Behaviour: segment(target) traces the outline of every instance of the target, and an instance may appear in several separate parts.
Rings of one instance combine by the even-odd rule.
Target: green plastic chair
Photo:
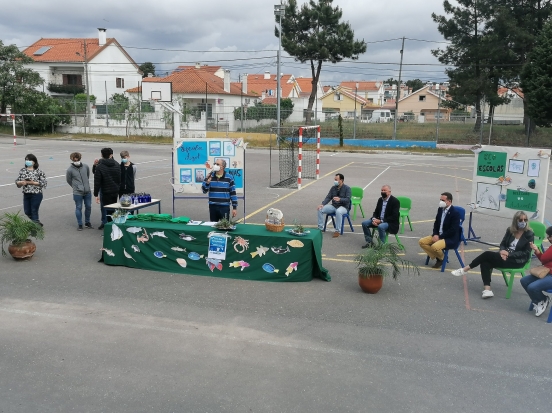
[[[502,273],[505,282],[508,288],[507,290],[506,299],[510,298],[513,286],[515,274],[520,273],[522,277],[526,275],[524,274],[530,269],[531,263],[531,259],[529,259],[524,267],[515,269],[495,268]]]
[[[404,234],[405,216],[408,221],[411,231],[413,231],[413,230],[409,214],[411,207],[412,201],[411,199],[407,197],[397,196],[396,198],[399,200],[400,204],[400,217],[402,224],[401,231],[399,233]]]
[[[396,239],[397,243],[402,250],[406,252],[406,248],[404,246],[401,242],[399,238],[398,234],[394,234],[394,235]],[[385,243],[387,243],[391,234],[388,232],[390,231],[386,231],[386,239]],[[376,233],[376,228],[372,228],[372,237],[373,239]]]
[[[356,218],[357,205],[359,206],[363,219],[365,216],[362,207],[361,203],[363,198],[364,191],[363,188],[357,187],[351,187],[351,206],[354,206],[353,215],[353,220],[357,219]]]
[[[538,247],[543,253],[544,251],[542,245],[542,243],[546,237],[546,227],[543,223],[536,221],[530,221],[529,224],[530,227],[534,233],[534,242],[533,240],[534,245]]]

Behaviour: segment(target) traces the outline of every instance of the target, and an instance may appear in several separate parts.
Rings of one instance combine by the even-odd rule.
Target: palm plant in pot
[[[2,247],[2,255],[6,256],[5,245],[8,244],[8,251],[14,259],[23,259],[32,257],[36,249],[36,245],[29,238],[44,239],[44,231],[43,227],[21,215],[19,210],[17,213],[5,213],[0,219],[0,240]]]
[[[421,274],[418,266],[410,261],[402,258],[398,255],[402,250],[401,246],[395,243],[383,243],[377,238],[373,239],[372,247],[367,248],[355,257],[355,261],[358,269],[359,285],[364,292],[375,294],[380,290],[383,284],[383,278],[390,276],[396,280],[403,270],[417,275]]]

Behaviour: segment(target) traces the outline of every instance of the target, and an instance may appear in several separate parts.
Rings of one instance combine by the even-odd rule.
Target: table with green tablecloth
[[[121,224],[107,223],[104,228],[103,247],[104,264],[125,266],[134,268],[177,273],[249,280],[281,282],[304,282],[316,277],[328,281],[332,280],[329,273],[322,265],[322,232],[317,229],[311,229],[309,235],[298,237],[291,234],[286,229],[282,232],[270,232],[262,225],[237,224],[235,231],[221,231],[209,226],[191,225],[169,222],[141,221],[133,219]],[[209,237],[210,232],[227,235],[226,259],[222,260],[208,259]]]

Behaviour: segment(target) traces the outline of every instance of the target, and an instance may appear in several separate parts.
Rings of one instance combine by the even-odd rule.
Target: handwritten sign
[[[478,157],[477,172],[477,176],[482,176],[487,177],[498,178],[504,176],[505,172],[507,157],[507,153],[499,152],[481,151]]]
[[[208,160],[207,153],[207,142],[203,141],[189,141],[191,142],[184,141],[177,150],[177,160],[179,165],[203,165]]]
[[[508,189],[507,192],[506,202],[505,207],[514,210],[519,210],[531,212],[535,212],[537,210],[538,200],[538,193],[527,192],[523,191],[513,190]]]

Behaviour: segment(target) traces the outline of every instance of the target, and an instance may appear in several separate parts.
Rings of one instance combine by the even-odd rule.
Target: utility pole
[[[279,17],[279,44],[277,56],[277,136],[280,137],[281,113],[281,107],[280,103],[281,97],[281,81],[280,77],[281,53],[281,47],[282,25],[282,17],[285,13],[285,8],[280,0],[280,4],[274,6],[274,14]]]
[[[86,130],[86,126],[89,126],[90,118],[90,87],[88,69],[87,53],[87,49],[86,40],[84,40],[84,54],[86,82],[86,111],[85,130],[85,134],[87,133]]]
[[[439,138],[440,117],[441,97],[440,87],[439,85],[437,90],[438,96],[438,109],[437,114],[436,133],[436,143],[438,142]]]
[[[353,135],[353,139],[356,139],[356,128],[357,110],[357,99],[358,87],[358,83],[356,83],[355,86],[355,105],[354,114]]]
[[[241,90],[240,99],[240,105],[241,113],[240,122],[240,132],[243,132],[243,120],[244,116],[243,99],[243,76],[244,75],[240,74],[240,81],[241,85],[240,86]]]
[[[398,110],[398,106],[400,97],[401,77],[402,73],[403,57],[405,37],[403,37],[402,40],[402,46],[400,52],[401,56],[400,61],[399,78],[397,84],[397,91],[395,109],[394,121],[393,136],[393,140],[397,140],[397,132]]]

